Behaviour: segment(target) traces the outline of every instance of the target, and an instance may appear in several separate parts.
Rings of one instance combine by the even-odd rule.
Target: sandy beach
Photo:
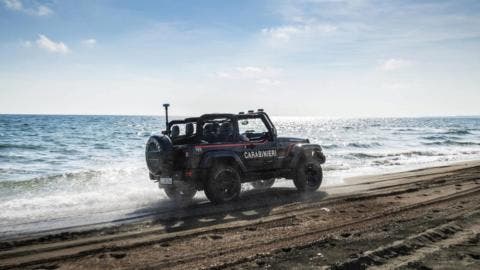
[[[96,224],[28,235],[21,235],[3,240],[0,244],[0,269],[97,269],[116,268],[195,269],[317,269],[321,267],[336,269],[355,269],[368,267],[386,269],[394,267],[403,269],[480,268],[480,161],[475,161],[390,174],[358,177],[349,179],[345,185],[324,188],[310,196],[300,196],[294,189],[282,188],[245,192],[241,198],[241,203],[216,206],[206,202],[159,212],[151,216],[129,220],[122,224]]]

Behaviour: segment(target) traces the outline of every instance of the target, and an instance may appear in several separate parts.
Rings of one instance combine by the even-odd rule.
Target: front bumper
[[[326,158],[324,154],[322,153],[324,152],[318,152],[316,156],[318,159],[320,163],[320,164],[324,164],[326,162]]]

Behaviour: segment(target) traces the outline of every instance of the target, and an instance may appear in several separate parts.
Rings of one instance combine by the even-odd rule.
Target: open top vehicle
[[[164,189],[168,197],[176,201],[187,201],[193,198],[197,191],[204,190],[208,199],[215,203],[223,203],[237,199],[240,195],[241,183],[250,182],[254,188],[270,188],[274,183],[276,178],[292,179],[297,189],[301,192],[313,192],[320,187],[323,177],[321,165],[325,162],[325,157],[320,146],[316,144],[311,144],[308,139],[304,139],[285,137],[278,137],[276,129],[269,117],[263,110],[243,112],[237,114],[217,113],[179,120],[168,121],[168,104],[164,104],[166,115],[166,129],[161,136],[151,136],[147,142],[146,149],[146,160],[151,180],[158,181],[160,188]]]

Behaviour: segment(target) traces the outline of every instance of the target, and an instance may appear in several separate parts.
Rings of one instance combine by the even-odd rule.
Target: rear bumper
[[[196,170],[175,171],[175,172],[168,174],[154,175],[150,173],[149,175],[151,180],[152,180],[159,183],[159,187],[162,188],[168,186],[184,185],[187,183],[194,184],[198,182],[196,180],[201,178],[203,170],[196,169]],[[164,184],[160,183],[160,178],[171,178],[172,180],[172,184]]]

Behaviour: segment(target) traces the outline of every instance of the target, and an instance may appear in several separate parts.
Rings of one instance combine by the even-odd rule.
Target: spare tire
[[[169,137],[165,136],[151,136],[147,141],[145,153],[147,166],[150,172],[154,175],[168,174],[168,172],[171,172],[172,168],[173,145]]]

